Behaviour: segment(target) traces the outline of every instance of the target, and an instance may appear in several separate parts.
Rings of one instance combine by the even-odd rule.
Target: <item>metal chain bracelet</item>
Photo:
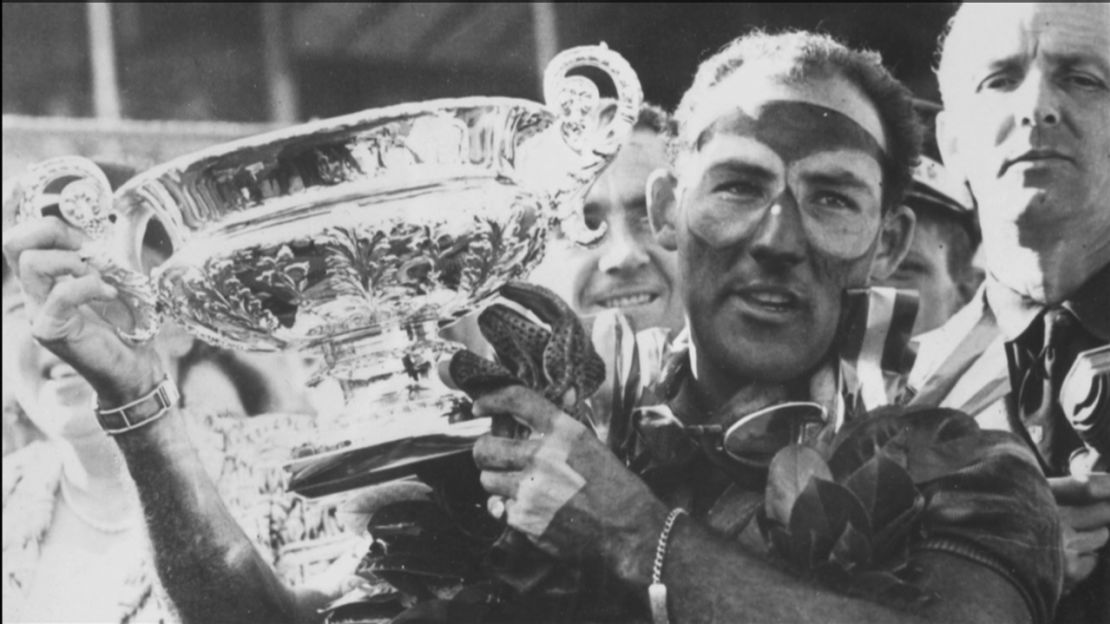
[[[658,541],[653,566],[651,583],[648,589],[649,602],[652,615],[653,624],[669,624],[667,605],[667,590],[662,581],[662,570],[670,534],[678,517],[688,512],[682,508],[675,508],[669,514],[662,529]]]

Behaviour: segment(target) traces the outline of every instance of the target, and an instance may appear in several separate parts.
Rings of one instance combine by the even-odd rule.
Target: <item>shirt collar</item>
[[[1084,328],[1100,340],[1110,341],[1110,263],[1101,269],[1079,288],[1076,294],[1061,305],[1074,314]],[[1043,304],[1014,291],[991,276],[987,278],[984,296],[1004,335],[1012,341],[1023,333],[1044,309]]]
[[[1030,298],[1022,295],[1011,289],[995,279],[993,275],[988,275],[985,286],[984,295],[987,306],[993,314],[1001,330],[1008,340],[1014,340],[1028,328],[1043,308],[1041,304]]]

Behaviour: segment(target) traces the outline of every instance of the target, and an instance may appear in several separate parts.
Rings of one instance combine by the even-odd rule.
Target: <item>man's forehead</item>
[[[869,133],[883,150],[887,150],[887,140],[881,119],[875,106],[854,84],[839,76],[817,77],[796,81],[788,81],[767,68],[762,68],[757,65],[742,67],[708,92],[705,102],[698,105],[691,120],[687,123],[685,131],[687,138],[695,138],[720,118],[730,116],[737,110],[753,115],[764,109],[769,102],[794,102],[805,103],[831,110],[849,119]]]
[[[623,145],[610,169],[620,167],[628,169],[639,168],[653,169],[666,166],[668,161],[667,154],[667,140],[664,136],[649,130],[636,130]]]
[[[719,117],[697,138],[696,146],[699,151],[719,137],[748,137],[771,149],[786,163],[793,163],[819,154],[838,153],[858,153],[880,164],[884,159],[884,151],[874,137],[852,119],[832,109],[810,103],[791,100],[766,102],[752,112],[742,109],[736,109]]]
[[[1110,17],[1110,3],[1101,2],[1085,3],[1043,3],[964,3],[959,9],[954,30],[969,26],[972,36],[982,42],[989,42],[1000,35],[1009,36],[1010,27],[1016,26],[1027,33],[1037,32],[1042,33],[1058,30],[1067,31],[1071,27],[1082,23],[1104,21]]]
[[[586,205],[607,204],[617,204],[611,208],[622,207],[628,203],[643,202],[646,182],[651,172],[668,165],[667,148],[667,139],[660,134],[647,130],[638,130],[625,142],[614,161],[608,166],[587,194]]]
[[[1041,54],[1051,58],[1085,58],[1104,65],[1110,62],[1110,3],[966,3],[961,8],[945,47],[945,64],[956,70],[976,71],[986,64],[996,64]]]

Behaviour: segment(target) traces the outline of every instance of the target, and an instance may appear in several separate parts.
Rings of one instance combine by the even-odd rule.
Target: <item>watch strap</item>
[[[133,401],[115,408],[103,409],[97,404],[96,411],[98,421],[105,432],[111,435],[120,435],[144,426],[164,416],[180,400],[180,393],[175,383],[168,377],[162,380],[152,391]]]

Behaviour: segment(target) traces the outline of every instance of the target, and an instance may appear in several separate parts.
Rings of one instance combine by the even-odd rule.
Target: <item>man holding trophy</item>
[[[1055,609],[1061,572],[1058,525],[1050,492],[1032,456],[1008,433],[980,431],[969,418],[946,410],[862,414],[876,395],[845,367],[875,346],[847,318],[845,291],[865,287],[869,276],[892,272],[906,251],[914,219],[900,204],[920,142],[909,95],[874,57],[849,50],[825,37],[801,33],[740,38],[703,64],[679,111],[678,155],[673,168],[653,175],[648,198],[653,227],[662,246],[677,251],[689,346],[678,350],[661,385],[641,397],[629,443],[617,454],[586,425],[538,393],[517,383],[475,392],[474,415],[514,420],[529,433],[512,437],[482,436],[473,449],[491,512],[549,557],[589,568],[612,582],[613,600],[628,604],[616,621],[1046,621]],[[20,275],[37,338],[90,380],[141,493],[161,578],[184,619],[199,622],[307,622],[321,620],[319,608],[345,588],[337,584],[292,592],[280,585],[231,520],[197,461],[178,412],[149,398],[165,377],[150,349],[124,341],[91,310],[119,294],[79,254],[85,235],[58,218],[23,223],[6,237],[4,251]],[[535,617],[578,622],[592,617],[589,603]],[[568,348],[549,363],[570,371],[587,363],[566,360]],[[298,322],[270,306],[284,328]],[[887,300],[888,316],[899,317],[900,302]],[[857,337],[855,355],[843,336]]]
[[[650,607],[656,621],[813,621],[896,621],[900,614],[873,603],[819,592],[754,554],[759,548],[746,540],[763,499],[763,481],[739,469],[758,462],[729,446],[728,432],[760,408],[785,401],[814,400],[835,414],[837,397],[822,388],[823,368],[836,353],[841,291],[893,270],[903,255],[913,221],[898,204],[915,151],[908,99],[873,61],[815,36],[753,37],[740,40],[704,63],[678,111],[680,152],[673,170],[654,177],[649,201],[657,235],[678,253],[691,342],[664,394],[671,412],[694,437],[714,424],[726,429],[724,444],[698,442],[711,468],[689,461],[685,478],[663,478],[680,442],[660,449],[660,428],[644,419],[639,434],[662,480],[645,482],[621,467],[587,429],[532,392],[516,387],[477,400],[476,413],[511,414],[538,434],[524,441],[484,436],[474,448],[485,488],[497,497],[490,506],[545,550],[566,558],[589,552],[629,586],[655,591]],[[962,490],[954,509],[927,509],[924,514],[938,519],[967,513],[963,528],[935,526],[911,556],[928,578],[919,589],[941,595],[919,613],[943,621],[1043,621],[1052,615],[1059,564],[1051,500],[1034,464],[1014,438],[979,431],[963,417],[944,411],[921,411],[902,417],[890,412],[849,425],[832,444],[832,465],[853,445],[882,447],[894,434],[921,427],[920,445],[941,444],[942,430],[956,431],[967,456],[930,476],[909,475],[935,504]],[[839,587],[883,602],[884,588],[870,594],[863,579]],[[1002,533],[1016,549],[1009,554],[984,546]],[[766,506],[773,517],[776,465],[772,461]],[[992,537],[966,530],[990,516]],[[997,517],[1008,513],[1026,520],[1008,524]],[[743,492],[757,490],[755,508]],[[737,548],[728,535],[752,549]]]

